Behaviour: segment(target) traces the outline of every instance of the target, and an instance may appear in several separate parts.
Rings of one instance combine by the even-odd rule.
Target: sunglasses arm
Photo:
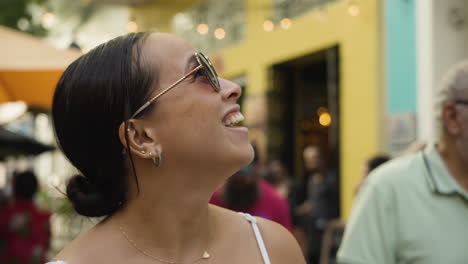
[[[173,84],[168,87],[158,94],[152,98],[142,106],[132,115],[130,119],[133,119],[156,100],[163,95],[179,84],[191,75],[202,68],[204,66],[200,65],[198,66],[186,74]]]

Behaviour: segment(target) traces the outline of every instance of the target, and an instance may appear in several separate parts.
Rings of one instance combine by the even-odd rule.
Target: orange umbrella
[[[81,55],[81,52],[77,50],[59,50],[52,47],[45,42],[30,35],[0,26],[0,103],[12,101],[24,101],[30,106],[45,109],[50,109],[54,88],[62,72],[70,63]]]

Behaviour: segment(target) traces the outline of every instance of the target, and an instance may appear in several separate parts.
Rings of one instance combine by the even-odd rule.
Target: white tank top
[[[255,219],[252,215],[245,213],[238,213],[241,215],[251,224],[257,243],[258,246],[263,260],[264,264],[271,264],[268,253],[265,246],[263,239],[263,238],[258,227],[256,217]],[[66,262],[62,261],[56,261],[54,262],[49,262],[45,264],[67,264]]]

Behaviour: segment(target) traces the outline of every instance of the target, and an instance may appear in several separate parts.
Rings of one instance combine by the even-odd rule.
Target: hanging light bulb
[[[226,33],[224,29],[222,28],[217,28],[216,30],[215,28],[214,34],[216,39],[221,40],[225,38]]]
[[[136,22],[134,21],[129,21],[127,24],[127,31],[130,32],[137,32],[138,30],[138,26]]]
[[[280,22],[281,27],[286,30],[290,28],[292,26],[292,22],[291,19],[287,18],[283,18]]]
[[[202,35],[204,35],[208,34],[209,30],[209,26],[206,24],[199,24],[197,27],[197,32]]]
[[[356,3],[352,2],[348,5],[348,12],[351,16],[355,17],[359,15],[360,11],[360,9],[358,5]]]
[[[325,127],[329,127],[330,126],[332,122],[332,118],[330,114],[327,112],[325,112],[319,115],[319,121],[320,125],[321,125]]]
[[[269,20],[265,20],[263,24],[263,28],[266,32],[270,32],[274,30],[275,25],[274,25],[273,21]]]
[[[46,12],[42,17],[42,25],[45,26],[43,27],[48,29],[50,28],[56,24],[56,18],[55,14],[54,14],[50,12]]]

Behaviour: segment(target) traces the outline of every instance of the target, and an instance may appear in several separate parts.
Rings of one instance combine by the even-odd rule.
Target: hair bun
[[[99,217],[109,215],[113,213],[116,209],[116,205],[112,205],[111,199],[106,199],[102,192],[85,177],[82,175],[74,175],[70,180],[67,186],[66,192],[69,199],[73,205],[76,212],[81,215],[91,217]]]

